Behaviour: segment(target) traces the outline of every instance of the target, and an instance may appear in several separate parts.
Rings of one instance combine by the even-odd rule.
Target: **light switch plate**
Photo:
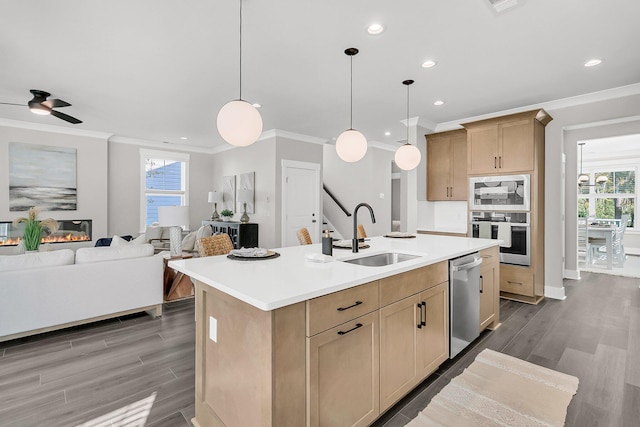
[[[210,339],[214,342],[217,342],[217,321],[214,317],[210,316],[209,329],[209,335]]]
[[[379,195],[380,199],[384,199],[385,196],[384,193],[380,193]]]

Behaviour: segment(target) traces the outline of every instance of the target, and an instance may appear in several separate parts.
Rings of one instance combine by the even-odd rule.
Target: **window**
[[[158,221],[158,206],[179,206],[188,205],[188,172],[189,158],[188,154],[147,150],[142,149],[140,153],[141,163],[141,216],[140,220],[141,230],[145,230],[146,226]]]
[[[589,185],[579,186],[578,213],[579,217],[593,217],[599,219],[620,219],[623,214],[629,214],[629,220],[627,227],[635,228],[635,206],[638,193],[635,182],[637,167],[625,167],[618,170],[611,168],[603,169],[584,170],[589,177]],[[607,177],[607,181],[600,184],[597,178],[604,179],[600,177]]]

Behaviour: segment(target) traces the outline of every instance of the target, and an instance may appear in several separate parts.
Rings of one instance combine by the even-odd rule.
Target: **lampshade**
[[[159,206],[158,209],[158,218],[160,226],[189,226],[189,206]]]
[[[421,160],[421,153],[419,149],[415,146],[408,143],[397,149],[394,159],[398,167],[404,170],[411,170],[417,167]]]
[[[210,191],[208,194],[208,202],[211,203],[221,203],[223,200],[223,194],[222,192],[214,191]]]
[[[253,191],[248,189],[241,189],[239,190],[238,191],[238,201],[242,203],[246,202],[250,202],[253,201]]]
[[[243,100],[235,100],[229,102],[222,107],[218,113],[217,118],[217,128],[219,133],[224,140],[232,145],[240,147],[251,145],[258,139],[262,132],[263,124],[261,116],[257,109],[247,102]]]
[[[364,157],[367,151],[367,142],[365,136],[357,130],[349,129],[340,134],[336,141],[336,151],[338,155],[343,161],[350,162],[354,162],[358,161]]]
[[[585,174],[581,174],[578,179],[578,182],[581,184],[589,181],[589,176]]]

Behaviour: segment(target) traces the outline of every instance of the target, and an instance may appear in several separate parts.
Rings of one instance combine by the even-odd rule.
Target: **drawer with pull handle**
[[[307,314],[307,325],[306,332],[309,337],[338,325],[342,324],[362,315],[379,309],[378,298],[378,281],[375,281],[331,294],[309,300],[306,302]]]
[[[533,270],[526,268],[513,268],[501,268],[500,273],[500,291],[527,296],[534,296],[534,283]]]

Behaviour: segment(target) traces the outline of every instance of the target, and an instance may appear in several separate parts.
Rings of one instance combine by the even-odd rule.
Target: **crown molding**
[[[437,124],[435,131],[439,132],[463,128],[459,124],[473,122],[527,111],[541,108],[548,112],[555,110],[567,108],[602,101],[640,94],[640,83],[629,85],[586,94],[535,104],[515,108],[451,121]]]
[[[199,153],[212,154],[215,149],[203,147],[184,145],[159,141],[113,135],[107,140],[111,143],[134,145],[146,147],[152,147],[156,149],[169,149],[178,151]]]
[[[10,127],[38,131],[71,135],[95,138],[108,140],[113,134],[109,133],[73,128],[52,125],[29,122],[0,118],[0,126]]]
[[[316,137],[287,131],[279,129],[273,129],[262,133],[264,134],[272,135],[276,137],[281,137],[310,143],[319,144],[323,145],[329,141],[329,139]]]

